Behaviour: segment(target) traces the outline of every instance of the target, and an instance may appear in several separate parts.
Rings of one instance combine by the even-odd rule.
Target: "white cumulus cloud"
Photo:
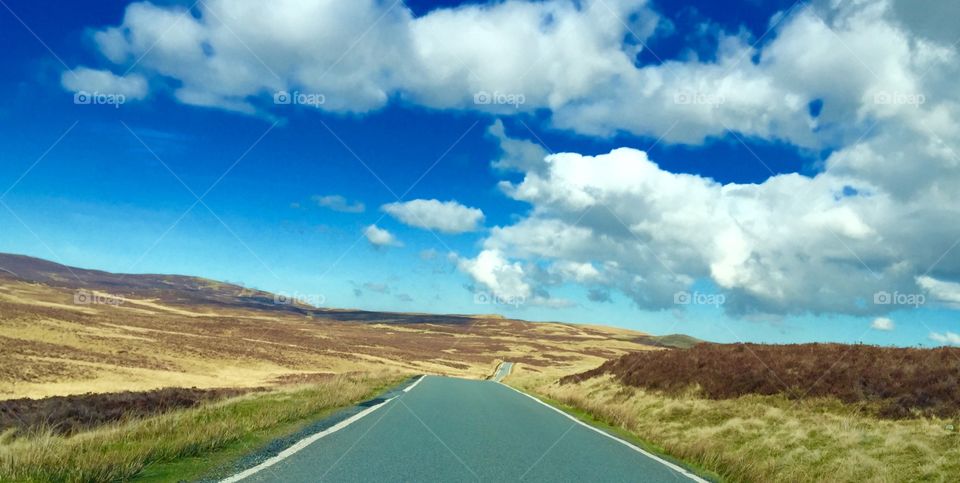
[[[484,213],[479,209],[465,206],[455,201],[442,202],[435,199],[418,199],[405,202],[396,202],[383,205],[382,209],[389,214],[405,224],[416,227],[451,234],[463,233],[478,230],[484,219]]]
[[[875,330],[882,331],[890,331],[894,330],[895,326],[894,322],[890,318],[884,317],[875,318],[871,324],[871,328]]]
[[[643,308],[672,308],[674,292],[688,289],[698,279],[709,279],[726,294],[725,309],[733,313],[814,313],[883,314],[897,307],[873,302],[876,292],[919,293],[923,284],[941,300],[952,301],[954,285],[933,284],[918,275],[934,264],[942,274],[960,268],[930,246],[946,251],[960,235],[960,227],[950,222],[957,199],[950,203],[932,202],[943,193],[921,193],[910,203],[897,202],[894,196],[862,179],[827,172],[811,177],[795,174],[777,175],[760,184],[721,184],[701,176],[671,173],[660,168],[642,151],[624,148],[592,157],[567,152],[547,156],[540,167],[527,172],[521,182],[501,184],[507,196],[532,204],[531,214],[510,225],[492,228],[482,247],[509,261],[547,262],[549,271],[560,279],[534,277],[534,272],[510,273],[511,280],[519,277],[534,290],[569,281],[597,284],[621,291]],[[859,187],[858,194],[849,194],[849,186]],[[494,272],[485,274],[487,278],[501,275]]]
[[[402,246],[402,243],[391,233],[388,230],[379,228],[375,225],[370,225],[364,228],[363,233],[364,235],[371,244],[377,247],[394,246]]]
[[[723,132],[721,121],[752,135],[806,130],[808,121],[794,115],[806,108],[803,96],[776,84],[776,79],[747,62],[741,67],[737,61],[749,47],[748,39],[734,38],[724,41],[724,57],[715,64],[671,62],[662,66],[635,67],[635,56],[654,33],[661,19],[643,0],[531,1],[518,0],[435,9],[417,18],[403,3],[369,1],[333,2],[321,0],[269,3],[252,0],[208,0],[199,4],[196,15],[181,6],[158,6],[144,1],[128,5],[121,24],[98,29],[93,37],[101,53],[114,64],[125,67],[136,59],[135,70],[167,84],[181,103],[254,113],[277,108],[269,105],[273,94],[282,90],[324,95],[323,110],[365,112],[384,106],[393,95],[435,109],[465,109],[507,114],[547,109],[555,112],[558,125],[587,133],[609,133],[620,129],[642,134],[666,134],[669,139],[692,140]],[[697,93],[710,90],[727,101],[717,105],[677,102],[678,92]],[[671,127],[667,117],[683,120],[683,125]],[[646,115],[633,115],[639,107]],[[771,129],[773,121],[784,127]]]
[[[960,258],[952,252],[960,235],[955,206],[960,206],[960,72],[952,1],[926,2],[924,17],[942,21],[917,21],[915,7],[904,0],[808,3],[774,17],[763,43],[743,32],[721,33],[711,60],[688,57],[641,65],[635,59],[663,19],[643,0],[517,0],[435,9],[416,18],[407,6],[372,0],[279,2],[206,0],[195,11],[143,2],[128,5],[121,24],[98,29],[93,37],[101,53],[118,68],[134,67],[124,79],[102,71],[77,71],[102,85],[123,84],[139,94],[139,79],[171,91],[180,102],[253,113],[276,112],[271,95],[279,90],[324,94],[323,111],[364,113],[384,106],[391,98],[432,108],[473,110],[500,115],[547,111],[553,126],[599,137],[625,132],[658,138],[660,143],[700,143],[729,134],[829,153],[814,175],[780,174],[758,183],[719,183],[706,177],[665,171],[644,151],[627,147],[604,153],[559,153],[551,155],[531,141],[509,137],[500,123],[487,131],[502,147],[494,166],[523,178],[500,184],[507,196],[530,205],[530,211],[508,225],[493,227],[474,258],[457,258],[460,269],[489,291],[544,300],[551,284],[580,283],[599,293],[619,291],[644,308],[672,308],[673,293],[706,279],[726,294],[725,310],[734,313],[838,313],[881,316],[898,306],[874,303],[875,293],[929,293],[936,303],[955,304],[960,300]],[[383,207],[405,224],[454,233],[476,229],[484,214],[453,202],[420,200]],[[364,233],[377,246],[398,243],[390,233],[371,225]],[[733,163],[764,163],[750,155]],[[809,110],[812,101],[823,103],[817,116]]]
[[[604,137],[622,131],[661,138],[665,142],[698,143],[729,131],[815,147],[856,140],[874,120],[906,116],[920,122],[922,117],[907,99],[923,97],[933,101],[935,88],[949,88],[957,51],[942,30],[911,19],[901,1],[815,2],[778,15],[763,45],[743,31],[719,34],[714,60],[674,59],[638,67],[635,57],[666,22],[646,0],[525,1],[517,0],[436,9],[417,17],[402,3],[362,0],[343,2],[316,0],[277,3],[254,0],[206,0],[193,13],[180,6],[158,6],[145,1],[128,5],[121,24],[97,29],[93,38],[101,53],[117,66],[132,66],[135,72],[167,86],[180,102],[252,113],[277,110],[272,97],[278,90],[324,95],[320,110],[365,112],[382,107],[393,97],[433,108],[465,109],[504,114],[550,110],[555,126]],[[924,5],[927,16],[950,15],[954,9],[947,1]],[[807,111],[810,101],[822,100],[824,108],[816,119]],[[953,117],[944,110],[939,121]]]
[[[938,280],[929,276],[924,275],[917,278],[918,284],[932,296],[936,300],[955,306],[960,306],[960,283],[944,281]]]
[[[452,260],[456,262],[459,269],[469,275],[479,286],[477,291],[485,300],[504,305],[511,305],[515,307],[531,305],[555,309],[562,309],[576,306],[575,302],[562,298],[552,297],[545,291],[536,287],[528,280],[531,271],[536,269],[532,266],[507,260],[502,253],[497,250],[483,250],[477,257],[470,259],[451,254]]]
[[[933,332],[929,334],[929,338],[935,342],[945,345],[960,345],[960,334],[948,331],[944,333]]]
[[[124,76],[118,76],[107,70],[99,70],[81,67],[64,72],[61,77],[61,84],[67,90],[73,92],[81,92],[123,96],[128,100],[139,100],[145,98],[148,92],[148,85],[144,77],[138,74],[131,74]]]
[[[644,151],[625,147],[606,153],[556,153],[537,163],[521,153],[537,152],[529,141],[510,139],[498,124],[489,131],[501,144],[503,155],[495,163],[522,172],[523,180],[500,183],[505,194],[530,205],[530,213],[507,225],[492,227],[481,249],[499,252],[506,261],[535,266],[593,266],[600,275],[587,284],[591,290],[617,290],[647,309],[673,308],[672,294],[704,279],[726,295],[725,310],[736,315],[827,313],[882,316],[901,307],[875,294],[929,294],[928,302],[952,305],[960,303],[960,258],[952,254],[960,234],[955,208],[960,203],[960,97],[953,80],[959,72],[956,47],[918,25],[898,19],[892,1],[816,2],[798,9],[771,31],[769,42],[756,50],[738,35],[721,39],[715,61],[674,60],[629,71],[594,97],[552,109],[557,125],[599,135],[620,130],[665,136],[662,142],[695,142],[731,131],[766,140],[784,140],[799,146],[833,146],[816,175],[780,174],[757,183],[719,183],[706,177],[665,171]],[[575,276],[544,277],[528,269],[522,276],[534,291],[577,280]],[[823,101],[823,109],[815,119],[806,106],[813,100]],[[752,156],[732,162],[763,163]]]
[[[322,196],[319,195],[312,197],[312,200],[320,206],[334,211],[346,213],[361,213],[366,210],[365,204],[359,201],[351,202],[341,195],[326,195]]]
[[[524,268],[520,263],[508,262],[501,253],[495,250],[484,250],[475,259],[461,259],[458,264],[460,269],[471,276],[484,287],[490,290],[494,296],[505,300],[528,299],[532,297],[533,291],[530,284],[524,280]]]

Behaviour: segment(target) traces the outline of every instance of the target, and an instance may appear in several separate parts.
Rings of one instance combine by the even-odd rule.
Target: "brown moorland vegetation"
[[[125,391],[143,391],[169,387],[224,388],[262,387],[349,372],[394,369],[410,374],[425,373],[484,378],[503,360],[522,362],[532,367],[557,368],[570,375],[631,351],[654,349],[643,333],[622,329],[554,323],[532,323],[495,316],[440,315],[327,309],[307,306],[269,294],[211,280],[167,275],[119,275],[68,267],[26,257],[0,254],[0,347],[5,363],[0,369],[0,400]]]
[[[27,433],[45,430],[54,434],[69,435],[101,425],[154,415],[173,410],[195,407],[203,403],[234,397],[250,392],[254,389],[223,389],[166,388],[157,390],[136,392],[126,391],[115,393],[57,396],[40,399],[24,398],[0,401],[0,434],[12,429],[17,433]]]
[[[783,345],[739,344],[724,345],[703,343],[681,350],[636,352],[611,360],[592,370],[563,378],[560,383],[575,383],[606,374],[613,374],[625,385],[677,395],[694,388],[708,399],[731,399],[749,395],[783,395],[791,399],[833,397],[845,403],[860,403],[881,417],[900,418],[916,415],[955,416],[960,412],[960,348],[921,349],[917,348],[893,348],[862,345],[820,344]]]
[[[0,254],[0,347],[5,363],[0,369],[0,399],[22,398],[0,403],[0,481],[124,481],[137,475],[164,481],[199,475],[209,468],[292,431],[338,407],[355,403],[413,374],[431,373],[476,378],[488,377],[502,360],[520,362],[533,371],[577,373],[634,350],[656,350],[676,342],[625,329],[556,323],[530,323],[489,314],[481,316],[375,312],[314,307],[265,292],[205,279],[168,275],[122,275],[72,268],[26,257]],[[224,399],[234,391],[255,392]]]

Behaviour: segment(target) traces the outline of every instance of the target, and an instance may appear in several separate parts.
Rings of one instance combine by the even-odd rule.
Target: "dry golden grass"
[[[139,300],[128,297],[119,306],[74,304],[72,290],[39,284],[9,281],[0,283],[0,347],[5,363],[0,369],[0,399],[76,394],[89,392],[140,391],[172,386],[208,388],[266,386],[299,375],[392,369],[413,373],[431,373],[473,378],[487,377],[501,360],[521,361],[531,368],[572,371],[594,367],[610,358],[648,347],[634,340],[644,334],[620,329],[552,323],[527,323],[495,316],[479,316],[458,324],[418,323],[341,322],[290,313],[222,306],[170,306],[157,300]]]
[[[622,385],[610,376],[602,376],[574,384],[558,385],[555,376],[542,374],[521,366],[506,380],[509,384],[586,412],[607,423],[624,429],[671,454],[714,472],[731,481],[780,482],[813,481],[849,482],[956,481],[960,472],[960,433],[946,428],[958,422],[936,418],[923,418],[903,420],[882,420],[859,413],[854,408],[829,399],[791,401],[781,396],[747,396],[726,400],[708,400],[689,394],[670,396]]]
[[[274,437],[276,433],[319,418],[335,409],[353,404],[370,397],[383,388],[400,382],[405,376],[396,372],[335,377],[309,385],[263,393],[257,393],[146,418],[108,425],[67,437],[46,430],[30,436],[11,438],[7,435],[0,437],[0,481],[47,482],[80,482],[125,481],[138,476],[148,467],[155,474],[164,474],[163,466],[180,463],[172,473],[158,478],[162,480],[176,480],[185,473],[201,473],[207,469],[211,456],[237,445],[254,447]],[[192,456],[201,467],[184,468],[181,463]]]

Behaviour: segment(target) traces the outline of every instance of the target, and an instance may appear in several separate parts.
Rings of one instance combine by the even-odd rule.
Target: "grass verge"
[[[781,396],[748,396],[725,400],[704,399],[693,394],[667,396],[661,393],[622,385],[609,375],[562,386],[542,379],[522,379],[511,381],[519,388],[577,410],[603,423],[630,433],[661,454],[668,454],[714,473],[726,481],[788,482],[805,481],[953,481],[960,470],[960,434],[948,428],[957,422],[934,417],[899,420],[886,420],[867,415],[856,408],[828,399],[793,401]]]
[[[370,398],[407,377],[396,373],[356,374],[340,376],[315,384],[243,396],[190,409],[176,411],[152,417],[109,425],[67,437],[44,431],[20,437],[0,438],[0,481],[49,482],[84,482],[123,481],[142,478],[149,480],[164,481],[194,478],[280,436],[294,432],[299,428],[336,410]]]
[[[570,405],[543,395],[532,393],[518,387],[511,386],[543,402],[564,412],[589,425],[602,430],[630,443],[662,459],[677,465],[702,478],[712,481],[721,481],[720,475],[690,462],[679,459],[669,453],[663,448],[640,438],[635,434],[621,427],[615,426],[578,407]]]

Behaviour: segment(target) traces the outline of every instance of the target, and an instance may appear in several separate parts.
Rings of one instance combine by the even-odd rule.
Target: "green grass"
[[[148,481],[166,481],[195,478],[226,464],[278,437],[290,434],[336,410],[370,398],[388,387],[398,384],[405,376],[391,374],[343,376],[308,386],[248,395],[198,407],[108,426],[66,437],[56,435],[48,431],[12,439],[0,440],[0,481],[49,482],[95,482],[140,479]]]
[[[134,481],[143,483],[181,481],[193,481],[203,478],[224,478],[235,472],[232,464],[254,450],[264,446],[275,439],[294,434],[314,421],[335,412],[338,408],[330,408],[305,421],[283,425],[263,431],[252,432],[236,441],[214,451],[199,455],[179,458],[173,461],[163,462],[147,466],[135,476]]]

